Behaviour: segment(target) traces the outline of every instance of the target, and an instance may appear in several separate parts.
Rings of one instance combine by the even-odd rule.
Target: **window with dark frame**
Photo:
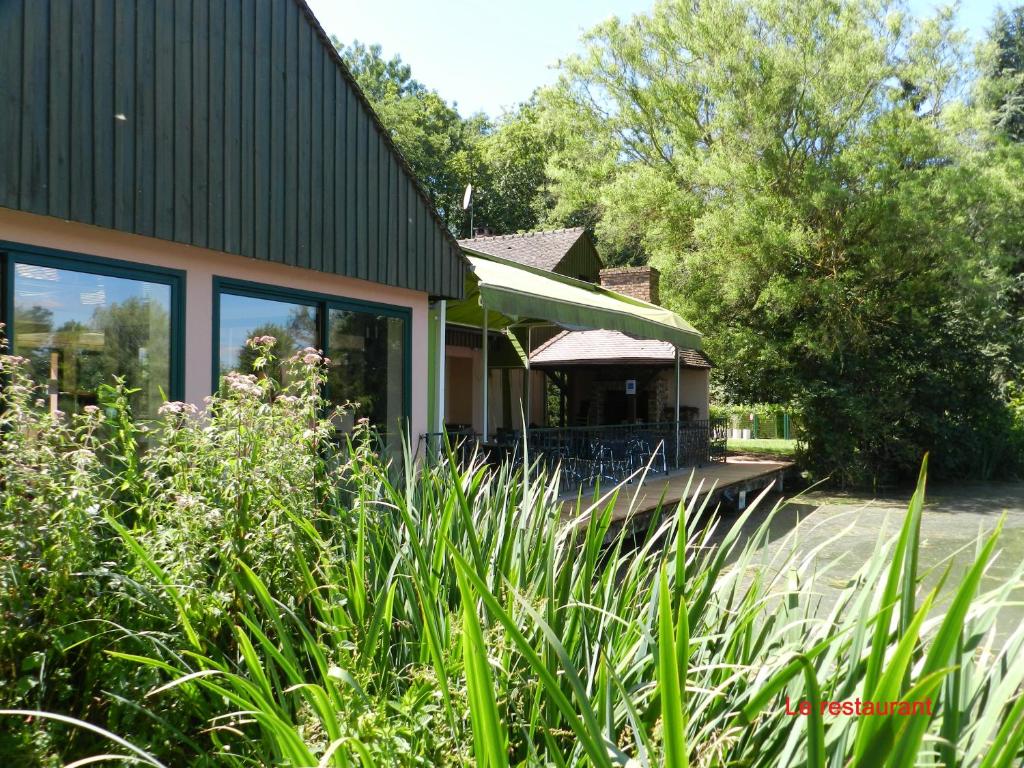
[[[100,385],[113,384],[115,377],[124,377],[127,386],[135,391],[130,399],[135,414],[150,419],[164,400],[181,398],[181,310],[184,277],[180,272],[79,254],[4,246],[0,248],[4,258],[5,294],[4,318],[11,353],[26,358],[33,379],[45,392],[45,401],[51,412],[75,413],[90,405],[98,405]]]
[[[275,355],[281,360],[306,347],[322,348],[329,359],[325,396],[333,405],[346,406],[338,423],[340,432],[351,433],[357,420],[365,418],[385,439],[390,448],[399,449],[400,438],[409,418],[410,339],[411,313],[407,308],[359,301],[219,278],[214,286],[218,310],[215,317],[216,377],[233,370],[252,372],[252,352],[246,346],[246,340],[260,335],[276,338]],[[282,370],[271,372],[280,379]]]
[[[269,336],[277,340],[272,351],[279,363],[270,373],[283,384],[284,368],[283,362],[300,350],[309,347],[318,347],[319,310],[316,304],[296,303],[278,299],[224,292],[219,297],[219,370],[221,374],[230,371],[252,373],[256,352],[245,342],[254,337]]]

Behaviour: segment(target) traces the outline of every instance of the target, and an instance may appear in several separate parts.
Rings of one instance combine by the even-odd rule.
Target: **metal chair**
[[[629,468],[631,473],[641,470],[648,466],[654,471],[658,471],[667,475],[667,462],[664,447],[664,441],[658,441],[652,448],[652,442],[650,438],[637,436],[630,441],[629,452]]]

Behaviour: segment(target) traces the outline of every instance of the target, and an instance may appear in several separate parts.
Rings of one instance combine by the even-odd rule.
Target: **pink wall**
[[[455,415],[462,414],[468,409],[471,413],[472,428],[481,433],[483,425],[482,386],[483,378],[482,350],[465,347],[446,345],[446,357],[466,359],[471,361],[472,376],[469,382],[458,382],[458,386],[453,385],[453,378],[455,367],[446,364],[447,376],[445,398],[445,423],[456,421]],[[452,408],[453,398],[457,396],[465,396],[467,388],[470,392],[470,408],[466,408],[464,403],[459,408]]]
[[[185,366],[185,398],[199,404],[209,392],[212,379],[213,276],[227,277],[355,299],[379,302],[410,308],[412,312],[411,431],[414,449],[416,440],[427,428],[427,321],[428,297],[424,293],[282,265],[146,237],[0,208],[0,240],[176,269],[186,271]]]
[[[471,421],[474,431],[481,433],[483,429],[483,369],[482,350],[454,345],[446,345],[446,366],[445,423],[458,423],[462,421],[460,417],[470,410],[472,417]],[[488,388],[488,422],[491,433],[500,428],[522,429],[522,419],[525,372],[523,368],[512,368],[510,378],[510,390],[512,410],[512,423],[504,424],[504,400],[502,370],[498,368],[491,368]],[[544,405],[544,374],[540,371],[531,371],[531,393],[532,409],[528,422],[541,423]],[[451,360],[470,360],[472,375],[467,380],[454,383],[454,377],[459,373]]]

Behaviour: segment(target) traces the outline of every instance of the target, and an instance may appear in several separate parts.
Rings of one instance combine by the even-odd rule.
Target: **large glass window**
[[[233,370],[251,374],[255,351],[245,345],[248,339],[261,336],[271,336],[277,340],[273,350],[276,357],[282,362],[300,349],[318,346],[317,321],[317,309],[315,305],[303,304],[251,296],[222,293],[220,299],[219,360],[222,373]],[[272,372],[280,382],[281,367]]]
[[[219,346],[219,374],[234,370],[251,372],[253,352],[245,345],[248,339],[258,336],[272,336],[279,340],[275,350],[282,360],[303,347],[323,348],[329,359],[326,396],[336,405],[350,405],[338,427],[345,432],[351,431],[357,419],[366,418],[374,428],[388,436],[388,443],[395,448],[408,414],[408,310],[359,303],[347,300],[223,281],[219,285],[219,313],[217,335]]]
[[[329,340],[327,355],[330,359],[328,382],[329,397],[334,404],[350,404],[355,407],[348,418],[366,418],[377,428],[391,435],[399,435],[403,425],[405,394],[405,318],[366,313],[344,309],[330,309],[328,318]]]
[[[11,333],[12,352],[28,359],[36,381],[48,387],[48,405],[53,411],[75,412],[97,403],[100,384],[112,384],[115,376],[124,376],[129,387],[139,389],[133,396],[133,408],[138,415],[153,416],[165,397],[172,397],[172,284],[54,266],[45,260],[18,261],[15,254],[13,266],[13,313]]]

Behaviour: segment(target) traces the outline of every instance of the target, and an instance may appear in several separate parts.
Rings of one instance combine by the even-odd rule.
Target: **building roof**
[[[550,271],[554,271],[573,246],[587,232],[584,227],[562,229],[505,235],[477,237],[459,240],[459,245],[468,250],[509,260],[529,266]]]
[[[79,0],[74,3],[0,2],[0,108],[19,119],[0,120],[0,206],[13,209],[453,298],[462,297],[467,266],[462,252],[304,0],[227,3],[112,3],[105,0]]]
[[[669,342],[645,339],[636,339],[618,331],[602,330],[564,331],[538,347],[530,355],[531,366],[546,367],[625,364],[666,366],[675,364],[675,347]],[[683,368],[712,368],[710,360],[700,351],[691,349],[680,349],[680,361]]]
[[[609,290],[593,283],[494,257],[470,253],[467,257],[473,271],[467,282],[465,298],[447,306],[446,317],[449,322],[476,327],[507,328],[533,322],[552,323],[567,329],[603,328],[612,329],[640,338],[660,339],[680,347],[699,348],[702,342],[700,333],[671,310]]]

